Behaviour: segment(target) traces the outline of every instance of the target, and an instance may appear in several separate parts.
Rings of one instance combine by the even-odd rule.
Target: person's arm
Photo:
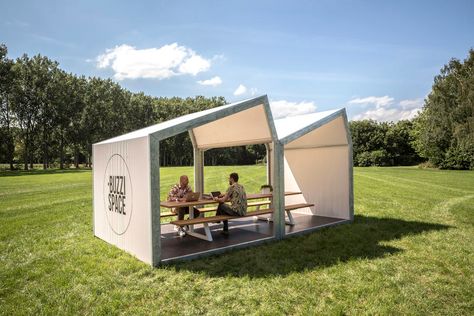
[[[168,195],[168,201],[176,201],[178,199],[177,195],[178,191],[176,187],[174,185],[169,192]]]
[[[225,195],[219,198],[218,197],[214,197],[214,200],[220,203],[223,203],[228,201],[229,199],[229,195],[227,192]]]
[[[224,195],[220,195],[220,197],[215,197],[214,200],[220,203],[224,203],[230,200],[230,186],[229,188]]]

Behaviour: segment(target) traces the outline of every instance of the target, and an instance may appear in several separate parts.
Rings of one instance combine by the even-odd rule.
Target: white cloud
[[[207,60],[191,51],[190,56],[190,57],[183,62],[179,67],[179,72],[183,73],[184,74],[190,74],[194,76],[199,73],[205,71],[207,71],[210,67],[210,61]]]
[[[165,45],[159,48],[137,49],[135,47],[124,44],[111,49],[107,49],[105,53],[98,56],[96,60],[98,68],[111,68],[114,72],[114,78],[118,80],[144,78],[150,78],[163,79],[186,74],[193,76],[201,72],[207,71],[211,65],[211,61],[197,54],[192,49],[173,43],[174,44]]]
[[[244,85],[240,84],[234,92],[233,94],[236,96],[242,95],[246,93],[247,92],[247,88]]]
[[[317,107],[312,101],[310,102],[305,101],[299,102],[292,102],[284,100],[279,100],[277,101],[270,101],[270,105],[272,112],[273,117],[276,119],[285,117],[290,116],[300,115],[315,112]]]
[[[220,77],[218,76],[216,76],[212,78],[207,80],[200,80],[196,82],[200,84],[201,85],[208,86],[212,86],[214,87],[219,85],[222,84],[222,81]]]
[[[394,99],[385,95],[384,97],[369,97],[361,99],[354,99],[348,102],[350,104],[355,104],[372,105],[367,110],[354,116],[352,120],[359,120],[370,119],[378,121],[389,121],[410,120],[417,116],[423,104],[423,99],[419,98],[402,100],[396,104],[393,103]],[[362,100],[366,100],[363,103]],[[371,102],[367,102],[368,99]]]
[[[387,96],[378,97],[374,96],[368,96],[370,97],[360,98],[356,98],[349,101],[348,104],[355,104],[368,105],[372,104],[376,106],[377,108],[384,107],[385,107],[392,104],[394,99],[394,98]]]
[[[353,120],[359,120],[370,119],[378,121],[391,121],[396,122],[400,120],[408,120],[412,119],[417,116],[420,109],[405,110],[398,108],[375,108],[362,113],[358,114],[353,117]]]
[[[406,110],[409,109],[418,109],[422,107],[423,103],[424,102],[422,98],[418,98],[414,99],[408,99],[400,101],[399,103],[402,108]]]

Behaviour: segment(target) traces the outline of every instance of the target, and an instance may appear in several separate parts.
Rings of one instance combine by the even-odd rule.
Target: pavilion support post
[[[353,176],[353,149],[352,138],[349,125],[348,123],[347,114],[345,110],[344,109],[343,115],[346,132],[347,145],[348,149],[348,163],[349,185],[348,183],[349,189],[349,218],[352,222],[354,219],[354,199]]]
[[[204,187],[204,151],[199,149],[196,140],[193,130],[189,130],[189,135],[193,146],[194,168],[194,191],[203,193]]]
[[[272,181],[271,173],[271,168],[272,158],[271,160],[272,155],[272,151],[271,147],[269,143],[267,143],[265,144],[266,150],[266,166],[267,184],[270,185],[271,185]]]
[[[285,233],[285,214],[284,205],[285,201],[284,188],[284,146],[279,142],[277,141],[273,143],[273,169],[273,182],[273,206],[274,210],[273,221],[274,226],[275,238],[280,239],[284,237]]]
[[[205,151],[204,150],[200,150],[201,159],[200,170],[200,180],[201,178],[200,185],[201,189],[200,192],[203,193],[204,193],[205,188],[204,187],[204,164],[205,160],[204,159],[204,155]]]
[[[204,151],[197,149],[199,148],[194,148],[194,191],[203,193],[204,187]]]
[[[161,234],[160,211],[160,171],[159,148],[159,139],[151,135],[149,137],[149,144],[150,178],[150,194],[151,228],[151,242],[152,266],[156,266],[160,263],[161,257]]]

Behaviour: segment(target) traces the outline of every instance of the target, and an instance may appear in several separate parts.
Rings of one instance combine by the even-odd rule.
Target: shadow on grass
[[[43,169],[21,170],[12,170],[14,171],[6,170],[1,170],[0,173],[0,177],[18,176],[33,175],[55,174],[72,173],[87,172],[93,170],[90,168],[84,168],[80,169],[49,169],[43,170]]]
[[[176,269],[202,273],[215,277],[231,276],[235,277],[246,276],[256,278],[280,275],[284,276],[292,273],[332,266],[342,262],[360,259],[373,259],[395,254],[404,250],[381,244],[381,243],[431,231],[438,231],[450,228],[446,225],[388,218],[368,217],[357,215],[352,224],[346,224],[334,227],[325,228],[311,234],[287,239],[279,242],[274,242],[264,245],[231,252],[224,255],[217,255],[188,262],[181,262],[172,264]]]

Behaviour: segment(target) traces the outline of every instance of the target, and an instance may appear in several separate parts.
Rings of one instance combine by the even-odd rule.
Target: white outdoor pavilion
[[[352,220],[353,216],[352,189],[352,151],[345,110],[320,113],[274,121],[270,109],[267,96],[255,98],[187,115],[101,142],[93,144],[94,226],[94,235],[130,253],[145,262],[154,265],[177,258],[162,256],[163,239],[160,218],[160,185],[159,142],[164,139],[188,131],[194,146],[194,190],[202,193],[204,187],[203,164],[204,151],[211,148],[226,147],[254,144],[266,144],[268,151],[267,177],[273,188],[273,222],[259,221],[259,225],[270,226],[270,235],[252,240],[222,244],[193,239],[197,243],[207,243],[204,251],[191,250],[178,258],[189,258],[273,239],[279,239],[288,234],[311,230],[320,227]],[[333,219],[322,223],[318,222],[299,230],[298,225],[290,227],[285,224],[285,190],[302,191],[302,195],[286,198],[286,203],[303,201],[316,204],[311,210],[307,209],[296,214],[296,221],[304,216]]]

